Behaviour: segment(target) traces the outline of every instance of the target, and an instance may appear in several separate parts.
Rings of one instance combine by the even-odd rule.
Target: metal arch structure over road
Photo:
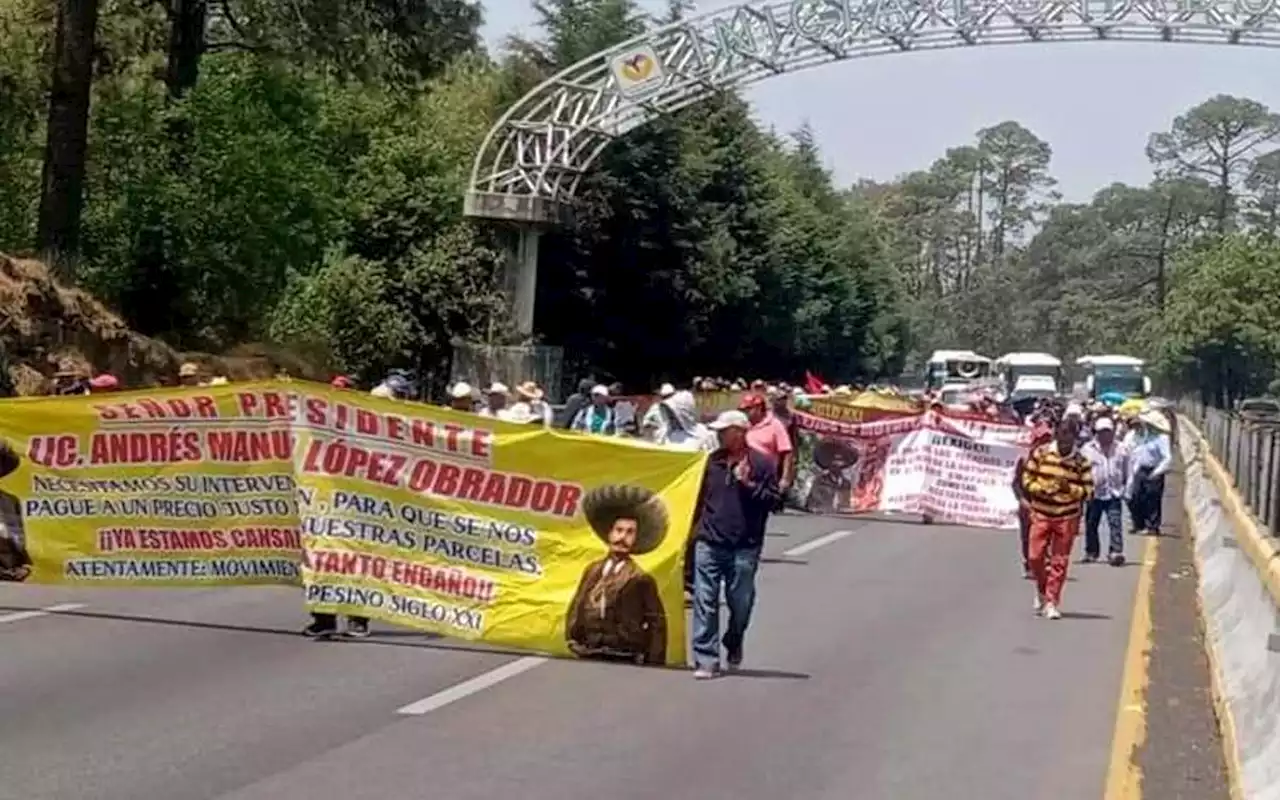
[[[530,331],[539,230],[571,221],[574,197],[582,177],[610,142],[656,117],[701,101],[717,92],[831,62],[896,53],[990,45],[1098,40],[1191,43],[1280,47],[1280,0],[776,0],[728,7],[667,25],[584,59],[545,81],[512,106],[489,131],[476,157],[463,209],[468,216],[515,224],[509,247],[508,291],[514,294],[517,326]]]

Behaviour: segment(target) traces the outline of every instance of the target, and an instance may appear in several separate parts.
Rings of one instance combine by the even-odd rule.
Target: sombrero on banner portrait
[[[668,529],[669,521],[667,510],[660,497],[650,490],[643,487],[631,485],[610,485],[596,488],[587,493],[583,501],[583,513],[596,535],[607,544],[610,531],[617,520],[621,518],[635,519],[637,526],[636,542],[630,551],[633,556],[653,551],[664,539]]]
[[[845,468],[855,464],[859,457],[858,452],[851,446],[842,440],[834,438],[824,438],[815,445],[813,455],[814,462],[822,469],[830,469],[836,460],[841,460]]]

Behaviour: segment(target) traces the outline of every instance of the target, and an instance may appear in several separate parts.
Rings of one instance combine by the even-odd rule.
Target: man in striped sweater
[[[1022,488],[1030,517],[1028,559],[1037,587],[1034,611],[1048,619],[1060,619],[1059,609],[1074,539],[1079,529],[1083,505],[1092,494],[1093,480],[1090,463],[1078,448],[1079,420],[1073,416],[1064,416],[1057,426],[1053,441],[1034,447],[1021,473]]]

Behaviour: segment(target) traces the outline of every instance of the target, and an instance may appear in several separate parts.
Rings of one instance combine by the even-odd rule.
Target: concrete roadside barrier
[[[1184,500],[1195,547],[1199,579],[1199,597],[1218,716],[1232,783],[1232,796],[1238,800],[1280,800],[1280,559],[1275,540],[1261,530],[1200,432],[1188,418],[1182,416],[1178,446],[1185,464]]]

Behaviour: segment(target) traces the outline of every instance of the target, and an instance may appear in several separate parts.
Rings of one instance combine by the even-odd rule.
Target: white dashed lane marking
[[[62,612],[73,611],[85,607],[83,603],[65,603],[50,606],[40,609],[34,609],[0,615],[0,624],[16,622],[52,615]]]
[[[475,694],[532,669],[546,662],[548,658],[531,656],[520,658],[398,709],[398,714],[409,715],[423,715]]]
[[[785,551],[783,555],[787,557],[800,556],[832,543],[853,535],[854,531],[850,530],[838,530],[816,538]]]

